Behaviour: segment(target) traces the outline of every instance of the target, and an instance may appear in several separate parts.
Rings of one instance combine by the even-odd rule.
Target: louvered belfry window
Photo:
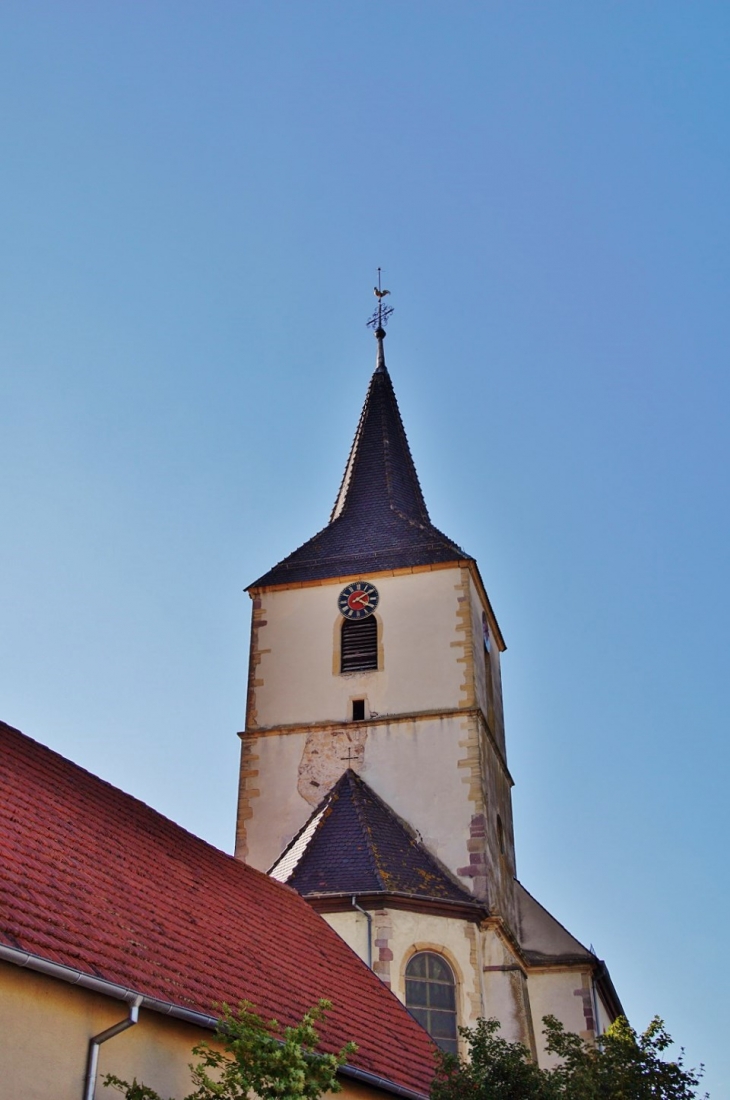
[[[373,614],[364,619],[358,620],[343,619],[341,631],[341,673],[347,672],[377,670],[378,664],[378,646],[377,621]]]

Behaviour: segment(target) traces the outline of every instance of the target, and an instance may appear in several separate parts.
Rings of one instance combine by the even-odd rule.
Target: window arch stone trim
[[[459,967],[451,952],[442,944],[418,942],[404,953],[401,964],[401,976],[404,1003],[415,1016],[417,1005],[408,1005],[408,981],[439,985],[438,979],[430,978],[409,977],[407,972],[410,965],[418,956],[432,956],[445,964],[450,972],[453,982],[453,1010],[430,1002],[430,992],[427,993],[428,1006],[426,1010],[428,1020],[432,1012],[453,1014],[454,1032],[453,1037],[442,1036],[444,1043],[434,1036],[435,1041],[444,1049],[457,1053],[461,1046],[458,1029],[462,1021],[462,1009],[461,1005],[463,985],[463,976]],[[416,1017],[430,1033],[428,1025],[420,1016]]]

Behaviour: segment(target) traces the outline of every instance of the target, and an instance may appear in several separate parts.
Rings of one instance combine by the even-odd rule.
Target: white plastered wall
[[[460,743],[465,735],[461,718],[447,718],[398,723],[373,729],[368,737],[362,776],[395,812],[414,828],[428,849],[454,874],[468,862],[467,844],[472,805],[468,800],[468,788],[458,762],[464,753]],[[471,879],[460,878],[466,889],[471,889]]]
[[[341,674],[335,663],[335,633],[343,621],[336,600],[343,586],[341,582],[261,593],[262,618],[257,641],[260,658],[256,673],[255,704],[257,726],[266,727],[348,719],[352,696],[367,698],[369,712],[391,714],[458,707],[462,698],[463,666],[458,663],[457,609],[457,591],[462,574],[457,567],[390,576],[377,574],[370,578],[379,591],[378,619],[383,667],[374,672]]]
[[[520,961],[514,953],[508,941],[493,927],[486,927],[483,932],[481,964],[482,968],[485,1009],[485,1016],[499,1020],[502,1035],[511,1042],[523,1042],[529,1049],[532,1045],[531,1020],[526,976]]]
[[[529,978],[530,1002],[540,1065],[551,1066],[559,1060],[545,1051],[543,1031],[543,1016],[554,1015],[562,1022],[566,1030],[588,1037],[592,1034],[586,1031],[583,996],[592,980],[588,971],[581,971],[578,967],[540,971],[531,971]]]
[[[425,912],[390,909],[371,912],[374,932],[373,953],[374,968],[389,981],[393,992],[405,1003],[405,968],[410,957],[418,951],[433,951],[443,956],[451,965],[457,983],[457,1009],[459,1026],[473,1027],[480,1016],[499,1019],[502,1035],[510,1041],[520,1041],[532,1049],[532,1021],[528,994],[531,984],[505,940],[491,927],[480,927],[470,920],[433,915]],[[363,960],[367,961],[368,926],[365,916],[354,911],[324,914],[325,919]],[[377,939],[377,929],[383,927],[384,917],[390,929],[387,941]],[[384,949],[391,962],[384,967],[380,957]]]
[[[505,939],[490,927],[480,928],[470,921],[396,909],[372,911],[373,928],[381,927],[385,916],[391,930],[385,950],[393,956],[385,971],[393,992],[405,1004],[405,968],[410,957],[418,950],[431,950],[444,956],[453,968],[457,984],[458,1026],[474,1026],[479,1016],[499,1019],[502,1036],[511,1041],[519,1041],[531,1048],[534,1041],[539,1063],[544,1066],[554,1065],[557,1060],[545,1052],[542,1017],[548,1014],[556,1015],[567,1030],[587,1036],[583,997],[593,988],[590,973],[586,968],[574,967],[524,971]],[[368,956],[368,926],[364,914],[353,911],[324,914],[324,919],[365,962]],[[600,1031],[604,1031],[610,1022],[610,1016],[599,998]],[[372,947],[374,966],[378,968],[380,949],[378,941]]]
[[[261,870],[268,870],[294,836],[308,820],[316,805],[350,764],[385,802],[417,831],[426,845],[454,874],[468,862],[469,821],[473,810],[459,760],[463,753],[460,743],[464,734],[461,717],[427,718],[389,723],[349,723],[349,728],[361,738],[362,755],[350,762],[343,753],[348,723],[334,729],[291,731],[254,737],[253,750],[256,756],[256,788],[262,794],[249,797],[251,816],[246,823],[247,861]],[[311,784],[311,774],[320,774],[321,783],[316,801],[308,801],[300,791],[300,786],[308,796],[311,789],[300,781],[305,772]],[[471,879],[462,877],[462,884],[470,890]],[[312,770],[320,766],[321,773]]]
[[[383,920],[382,913],[387,913],[388,924],[392,930],[384,950],[392,955],[389,967],[390,987],[395,994],[405,1005],[405,970],[410,957],[419,951],[432,951],[444,957],[450,965],[455,977],[457,998],[457,1021],[459,1026],[473,1026],[482,1011],[482,1003],[478,967],[478,951],[477,938],[480,933],[476,924],[462,919],[389,908],[373,918],[375,925]],[[354,911],[323,914],[325,919],[363,960],[367,962],[367,923],[364,916]],[[377,965],[381,948],[375,943],[373,949],[374,961]]]

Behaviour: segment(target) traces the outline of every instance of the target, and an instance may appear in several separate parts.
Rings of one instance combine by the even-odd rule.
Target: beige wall
[[[239,847],[236,853],[261,870],[268,870],[286,845],[305,823],[314,809],[348,766],[352,766],[395,812],[419,832],[426,846],[455,873],[469,863],[468,844],[471,818],[475,810],[465,778],[465,768],[459,765],[466,760],[469,719],[460,717],[433,717],[418,719],[344,724],[335,728],[296,730],[250,736],[251,753],[246,756],[247,766],[256,772],[251,785],[242,784],[242,798],[250,815],[239,824],[245,827],[246,852]],[[347,760],[348,732],[359,739],[360,754],[352,761]],[[466,889],[471,889],[471,878],[461,877]],[[313,791],[309,785],[313,779],[319,784]]]
[[[557,968],[541,971],[531,971],[529,980],[530,1000],[539,1058],[541,1065],[553,1065],[559,1060],[545,1053],[542,1021],[544,1016],[551,1014],[557,1017],[569,1031],[575,1032],[585,1038],[593,1038],[593,1032],[587,1030],[584,1007],[588,998],[592,1004],[592,979],[589,970],[576,967],[561,969]]]
[[[458,1026],[473,1026],[480,1016],[499,1019],[502,1035],[510,1041],[519,1041],[535,1052],[541,1065],[552,1065],[556,1061],[544,1051],[542,1016],[549,1014],[557,1016],[567,1029],[590,1039],[593,1033],[586,1030],[585,1009],[593,1006],[592,979],[589,968],[577,966],[536,969],[527,969],[498,928],[498,922],[488,922],[480,928],[470,921],[396,909],[372,910],[373,934],[373,968],[405,1004],[405,969],[409,959],[416,951],[431,950],[446,958],[454,971],[457,985]],[[367,961],[367,922],[363,914],[353,911],[324,914],[325,919],[363,960]],[[601,1031],[605,1030],[611,1020],[607,1011],[599,1002]]]
[[[479,694],[495,729],[502,729],[497,632],[491,614],[493,707],[487,708],[481,596],[466,566],[371,577],[381,594],[378,609],[382,668],[368,673],[340,674],[337,656],[338,633],[343,621],[336,604],[343,582],[261,592],[255,598],[248,724],[243,744],[236,855],[267,871],[349,765],[419,834],[428,848],[462,881],[466,888],[485,898],[489,882],[494,885],[489,905],[512,923],[514,916],[510,894],[514,868],[510,782],[499,746],[476,714]],[[351,722],[351,699],[366,699],[366,722]],[[497,814],[503,824],[507,854],[500,854],[497,837]]]
[[[465,920],[397,909],[373,911],[373,967],[401,1001],[405,1004],[405,970],[410,957],[418,951],[432,951],[443,956],[450,964],[456,977],[458,1026],[472,1026],[483,1013],[478,961],[478,925]],[[367,923],[364,916],[354,911],[323,914],[325,919],[363,960],[367,962]]]
[[[128,1016],[128,1007],[123,1003],[7,963],[0,963],[0,1100],[78,1100],[82,1098],[89,1038]],[[100,1047],[99,1075],[111,1072],[130,1080],[135,1076],[165,1096],[182,1097],[191,1091],[190,1075],[187,1067],[192,1047],[204,1038],[211,1040],[211,1032],[142,1009],[138,1024]],[[105,1089],[99,1080],[95,1097],[112,1099],[121,1096],[115,1090]]]
[[[491,922],[483,930],[481,963],[483,968],[483,982],[485,1006],[485,1016],[499,1019],[501,1027],[501,1032],[509,1041],[521,1042],[530,1049],[534,1049],[526,977],[521,961],[515,954],[509,942],[501,932],[497,922]]]
[[[128,1016],[126,1004],[8,963],[0,963],[0,1100],[82,1100],[89,1038]],[[166,1016],[141,1009],[139,1023],[101,1046],[95,1100],[118,1100],[120,1092],[103,1087],[101,1078],[109,1072],[131,1081],[134,1076],[166,1097],[181,1098],[191,1092],[190,1064],[192,1047],[204,1039],[212,1043],[212,1033]],[[342,1078],[344,1100],[385,1100],[388,1094]]]
[[[400,713],[460,706],[463,668],[457,661],[457,596],[456,587],[462,572],[456,567],[409,574],[372,576],[380,597],[377,613],[382,659],[379,671],[341,674],[336,663],[337,635],[343,621],[336,602],[344,583],[337,581],[315,586],[262,592],[256,645],[258,662],[248,711],[259,727],[348,720],[351,697],[367,697],[369,712]]]
[[[267,871],[345,770],[351,766],[387,804],[416,831],[428,849],[471,891],[486,902],[492,917],[480,933],[472,922],[400,910],[373,911],[374,969],[404,1000],[404,967],[416,949],[434,949],[450,960],[458,981],[460,1023],[473,1024],[480,1015],[498,1017],[504,1035],[535,1050],[541,1015],[553,1011],[572,1031],[585,1029],[584,1000],[573,992],[583,981],[579,971],[528,972],[513,946],[518,930],[510,775],[506,767],[498,628],[470,569],[456,565],[445,568],[365,577],[378,587],[379,670],[343,675],[339,672],[338,641],[342,620],[336,600],[346,580],[257,594],[254,603],[248,724],[243,743],[237,855]],[[354,911],[325,917],[363,959],[367,958],[366,918]],[[351,722],[351,699],[366,699],[365,722]],[[492,644],[488,656],[483,646],[482,613],[488,616]],[[498,816],[503,828],[504,852],[499,844]]]

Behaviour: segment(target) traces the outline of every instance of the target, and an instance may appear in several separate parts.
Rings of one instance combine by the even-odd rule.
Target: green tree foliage
[[[190,1067],[195,1088],[184,1100],[243,1100],[254,1095],[261,1100],[317,1100],[324,1092],[341,1092],[337,1071],[357,1047],[350,1042],[336,1054],[326,1054],[316,1051],[320,1039],[315,1024],[323,1019],[332,1003],[322,1000],[294,1026],[282,1029],[276,1020],[267,1021],[257,1014],[249,1002],[242,1002],[236,1013],[224,1005],[216,1036],[222,1050],[203,1042],[194,1048],[192,1053],[199,1061]],[[104,1080],[105,1086],[112,1086],[122,1092],[127,1100],[162,1100],[158,1093],[136,1080],[130,1083],[110,1074]]]
[[[474,1029],[460,1029],[468,1047],[468,1058],[440,1053],[437,1072],[431,1091],[431,1100],[696,1100],[701,1072],[684,1068],[682,1053],[675,1061],[665,1061],[661,1054],[672,1044],[662,1021],[656,1017],[643,1034],[638,1035],[623,1016],[617,1019],[597,1042],[586,1042],[577,1035],[566,1031],[556,1017],[546,1016],[544,1020],[547,1050],[561,1060],[553,1069],[542,1069],[534,1063],[527,1048],[519,1043],[511,1043],[498,1036],[499,1021],[480,1019]]]
[[[547,1050],[560,1057],[562,1063],[550,1073],[558,1087],[557,1096],[573,1100],[579,1097],[589,1100],[695,1100],[701,1072],[684,1068],[682,1051],[676,1061],[665,1061],[661,1054],[673,1043],[661,1019],[655,1017],[643,1033],[638,1035],[623,1016],[618,1018],[596,1044],[586,1043],[576,1035],[565,1031],[555,1017],[544,1017]]]
[[[498,1035],[499,1021],[481,1018],[473,1029],[463,1028],[459,1029],[468,1046],[468,1058],[461,1058],[451,1054],[439,1053],[437,1071],[431,1090],[431,1100],[551,1100],[556,1094],[549,1091],[546,1075],[532,1060],[528,1049],[519,1043],[510,1043]]]

